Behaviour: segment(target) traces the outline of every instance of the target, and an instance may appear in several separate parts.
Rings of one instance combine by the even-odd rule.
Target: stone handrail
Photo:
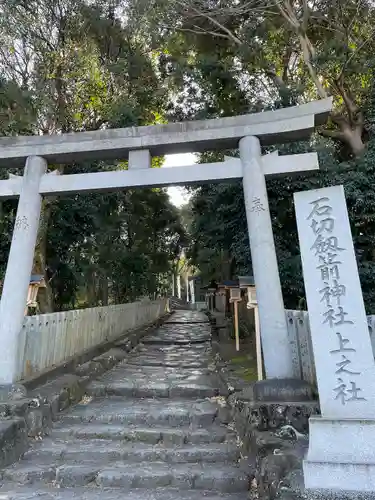
[[[42,372],[63,363],[73,356],[81,354],[87,350],[105,342],[113,340],[135,329],[152,323],[168,311],[168,299],[160,299],[154,301],[144,300],[132,303],[85,309],[25,317],[24,323],[18,339],[18,360],[17,381]]]

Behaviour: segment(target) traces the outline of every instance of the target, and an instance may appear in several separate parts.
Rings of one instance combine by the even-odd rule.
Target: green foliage
[[[374,126],[374,6],[368,1],[316,1],[310,8],[306,25],[297,29],[277,10],[267,2],[257,2],[258,9],[251,9],[252,2],[189,0],[130,0],[125,2],[70,0],[32,0],[27,3],[16,0],[0,0],[0,135],[48,134],[153,124],[171,121],[235,115],[288,106],[320,97],[325,93],[334,95],[336,111],[328,131],[336,143],[315,137],[313,143],[281,146],[280,153],[319,149],[321,171],[304,177],[274,179],[268,182],[270,206],[286,307],[297,308],[303,301],[304,294],[292,196],[293,191],[344,183],[367,310],[373,313],[375,308],[374,275],[375,196],[373,190],[375,153]],[[158,294],[166,288],[168,273],[190,264],[199,269],[205,281],[220,280],[252,272],[241,183],[202,186],[193,190],[190,205],[179,214],[169,203],[165,190],[160,189],[74,196],[46,201],[43,216],[44,224],[37,253],[40,267],[45,271],[55,309],[133,300],[143,294]],[[4,273],[16,205],[13,200],[1,204],[0,223],[3,236],[0,246],[0,273]],[[120,158],[115,161],[50,166],[65,174],[127,168],[126,159]],[[367,143],[367,153],[355,160],[347,160],[353,155],[356,132],[360,150]],[[200,162],[221,160],[222,152],[201,154]],[[338,136],[345,128],[350,151],[343,151],[343,136]],[[189,264],[181,258],[183,248],[188,247]],[[308,58],[302,49],[301,40],[308,41]],[[163,158],[153,158],[153,168],[159,168]],[[296,11],[298,24],[303,20],[302,13]],[[290,2],[295,10],[300,3]]]
[[[371,140],[368,145],[368,149],[362,158],[339,164],[335,158],[333,146],[321,142],[313,145],[318,149],[320,161],[320,171],[312,174],[290,178],[284,176],[267,182],[269,200],[280,273],[285,304],[287,308],[297,309],[304,294],[303,280],[293,201],[293,192],[340,184],[344,186],[366,308],[369,314],[375,312],[375,295],[374,291],[375,269],[375,193],[373,187],[375,176],[375,140]],[[240,184],[207,185],[194,191],[191,203],[191,210],[193,217],[191,228],[192,246],[189,254],[193,262],[200,270],[204,279],[229,279],[240,275],[252,273],[242,188]],[[280,152],[286,154],[307,151],[308,143],[282,147]]]
[[[312,143],[280,147],[281,153],[301,152],[305,150],[319,149],[321,171],[309,176],[275,179],[267,182],[276,245],[286,307],[297,308],[303,301],[304,293],[292,192],[334,184],[344,184],[367,310],[375,312],[374,289],[373,219],[375,212],[373,188],[374,110],[374,50],[373,23],[375,11],[371,2],[318,1],[308,5],[307,24],[296,29],[275,7],[287,2],[257,2],[257,8],[250,2],[191,0],[171,2],[167,0],[131,0],[134,21],[141,16],[144,29],[138,28],[153,49],[158,52],[159,71],[172,95],[168,109],[168,117],[173,120],[209,118],[260,111],[293,105],[330,94],[334,96],[335,113],[326,135],[332,135],[334,142],[315,137]],[[191,204],[183,210],[192,240],[188,253],[192,263],[199,269],[205,281],[218,280],[252,272],[241,184],[203,185],[193,190]],[[297,24],[303,21],[301,3],[288,1],[296,15]],[[200,162],[221,160],[220,154],[201,156]],[[351,159],[354,153],[362,152],[366,142],[368,151],[356,160]],[[301,38],[310,46],[308,58],[302,49]],[[358,138],[357,152],[352,141],[356,133]]]
[[[122,13],[108,0],[87,3],[79,0],[45,1],[24,3],[12,0],[0,0],[2,16],[0,20],[0,74],[4,75],[0,81],[0,135],[35,134],[48,134],[153,124],[164,120],[165,93],[152,56],[130,25],[122,22]],[[143,295],[154,296],[165,291],[176,254],[180,255],[185,236],[176,208],[170,205],[165,189],[144,189],[105,194],[78,195],[46,200],[33,268],[45,273],[48,284],[49,302],[40,295],[42,311],[103,304],[131,301]],[[16,205],[14,200],[1,204],[0,224],[3,235],[0,246],[0,278],[4,275]],[[128,168],[127,163],[121,158],[113,162],[89,162],[85,164],[51,165],[50,168],[68,174]],[[152,168],[159,168],[164,158],[153,158]],[[8,171],[4,170],[1,175],[6,179]]]

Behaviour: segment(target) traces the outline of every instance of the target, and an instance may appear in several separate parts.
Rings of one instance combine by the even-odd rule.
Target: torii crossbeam
[[[19,202],[0,306],[0,383],[7,387],[15,383],[17,360],[17,341],[22,324],[39,223],[42,196],[89,192],[113,191],[127,188],[181,185],[242,179],[243,184],[253,267],[259,309],[262,343],[267,378],[287,378],[293,376],[293,370],[275,249],[265,181],[265,176],[306,172],[319,168],[316,153],[282,156],[274,153],[261,157],[261,146],[308,138],[316,125],[324,123],[331,109],[331,98],[277,111],[211,120],[50,136],[0,138],[0,167],[19,166],[26,163],[23,177],[11,176],[9,180],[0,181],[0,198],[19,197]],[[151,169],[151,156],[181,152],[194,152],[212,149],[236,148],[240,146],[240,159],[228,158],[223,162],[164,169]],[[47,173],[48,161],[62,163],[95,159],[108,159],[129,158],[129,170],[70,175]]]

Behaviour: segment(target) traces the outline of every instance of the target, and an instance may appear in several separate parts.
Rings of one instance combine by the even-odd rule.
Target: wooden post
[[[234,321],[235,335],[236,347],[236,351],[239,351],[239,332],[238,311],[238,304],[241,300],[241,292],[240,288],[230,288],[230,300],[234,305]]]
[[[238,351],[240,350],[239,341],[239,331],[238,312],[238,301],[236,300],[232,303],[234,303],[234,317],[235,335],[236,347],[236,351]]]
[[[255,306],[254,309],[255,326],[256,344],[257,364],[257,368],[258,380],[263,380],[263,376],[262,349],[261,345],[260,328],[259,315],[258,306]]]

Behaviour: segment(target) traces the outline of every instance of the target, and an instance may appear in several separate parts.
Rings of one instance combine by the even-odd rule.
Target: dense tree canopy
[[[0,0],[0,135],[31,134],[49,134],[243,114],[284,107],[332,96],[333,108],[328,125],[321,127],[308,144],[281,145],[280,153],[319,150],[321,171],[307,176],[292,179],[285,177],[267,182],[285,301],[288,307],[296,307],[304,295],[292,197],[294,191],[340,183],[345,187],[367,309],[374,313],[374,233],[375,197],[373,193],[375,150],[374,126],[375,108],[374,74],[375,62],[375,7],[370,0],[249,0],[42,0],[38,1]],[[167,276],[181,267],[181,251],[187,246],[191,265],[207,279],[221,279],[252,272],[241,184],[237,183],[194,187],[190,204],[180,213],[170,204],[165,190],[128,191],[114,194],[78,196],[45,200],[34,263],[34,272],[45,273],[49,285],[41,301],[41,310],[61,309],[82,304],[91,305],[130,300],[140,295],[158,293],[167,288]],[[0,270],[4,273],[16,205],[13,200],[1,204],[0,222],[3,235],[0,246]],[[118,161],[49,166],[66,174],[128,167],[120,157]],[[217,153],[207,152],[200,156],[200,162],[221,160],[223,154],[237,155],[237,150]],[[154,158],[154,168],[159,167],[163,159]],[[189,245],[186,238],[187,228],[190,234]]]
[[[372,187],[374,180],[373,160],[374,156],[374,22],[375,7],[372,2],[358,1],[309,2],[288,0],[238,2],[195,0],[178,1],[156,0],[147,3],[142,0],[133,0],[134,16],[141,17],[150,34],[149,43],[160,55],[159,62],[176,96],[169,109],[170,119],[192,119],[240,114],[294,105],[311,100],[332,96],[334,105],[330,120],[309,143],[281,147],[281,152],[319,150],[321,172],[299,178],[284,178],[267,182],[286,307],[298,307],[304,294],[292,196],[293,192],[342,182],[345,187],[367,309],[370,313],[375,311],[373,249],[374,197]],[[241,184],[202,186],[194,191],[190,206],[192,212],[190,257],[206,279],[221,279],[252,272]],[[202,155],[200,162],[207,162],[207,155]]]
[[[162,119],[165,105],[165,95],[153,60],[143,43],[121,19],[121,13],[111,1],[87,2],[72,0],[44,0],[30,3],[2,0],[0,4],[0,135],[33,134],[47,134],[156,123]],[[48,311],[83,305],[95,305],[132,300],[143,295],[154,295],[165,291],[172,263],[181,251],[184,234],[177,211],[170,203],[166,191],[158,188],[103,195],[99,194],[70,196],[65,198],[48,198],[44,201],[33,271],[45,275],[48,285],[46,291],[39,294],[41,311]],[[4,274],[17,202],[7,201],[2,204],[0,225],[3,233],[0,251],[0,273]],[[50,165],[51,169],[65,174],[123,168],[128,167],[121,157],[116,163],[93,162],[84,164]],[[153,158],[153,168],[159,168],[162,159]]]

